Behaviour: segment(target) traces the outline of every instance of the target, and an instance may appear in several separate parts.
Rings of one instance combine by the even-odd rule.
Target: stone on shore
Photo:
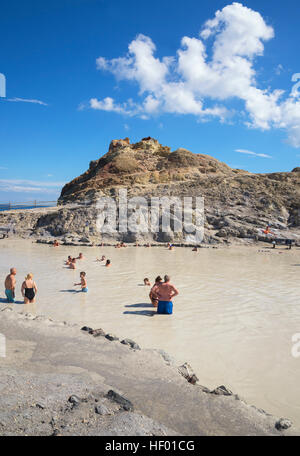
[[[68,402],[69,402],[75,406],[79,405],[79,404],[81,401],[79,397],[75,395],[73,395],[69,397]]]
[[[106,334],[105,337],[107,339],[110,341],[116,341],[120,339],[118,337],[114,335],[109,333],[110,334]]]
[[[95,337],[97,337],[101,336],[105,337],[106,334],[105,331],[101,328],[97,329],[95,329],[88,332]]]
[[[232,391],[229,390],[226,386],[222,385],[218,387],[211,391],[211,394],[220,395],[228,396],[232,396],[233,395]]]
[[[109,390],[107,394],[107,397],[111,400],[118,403],[120,405],[127,411],[131,411],[133,410],[133,406],[132,402],[122,396],[116,392],[112,390]]]
[[[192,368],[188,363],[185,363],[179,367],[178,370],[179,372],[189,383],[194,384],[199,380]]]
[[[288,419],[284,418],[280,418],[275,424],[275,428],[278,430],[285,430],[291,427],[292,426],[292,422]]]
[[[94,330],[93,329],[87,326],[83,326],[81,329],[81,331],[84,331],[90,333]]]
[[[131,348],[135,350],[140,350],[140,348],[138,344],[134,341],[131,339],[126,338],[121,341],[121,344],[127,345]]]
[[[107,407],[102,404],[95,406],[95,412],[100,415],[102,415],[102,416],[111,414],[111,413]]]

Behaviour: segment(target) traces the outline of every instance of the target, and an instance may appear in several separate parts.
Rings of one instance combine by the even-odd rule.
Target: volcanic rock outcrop
[[[94,242],[107,240],[96,227],[97,211],[94,203],[103,195],[118,199],[120,189],[127,188],[128,197],[141,196],[150,201],[150,197],[175,196],[182,198],[200,196],[204,197],[205,212],[204,227],[204,241],[214,243],[234,239],[265,239],[264,228],[269,225],[278,238],[293,239],[300,244],[300,167],[295,168],[290,172],[281,172],[257,174],[238,169],[233,169],[213,157],[180,148],[172,152],[169,147],[161,145],[157,140],[147,137],[134,144],[130,144],[129,138],[111,141],[108,152],[97,160],[91,161],[88,170],[65,185],[62,190],[56,209],[42,213],[35,212],[32,217],[23,214],[1,213],[0,224],[14,224],[15,229],[38,236],[50,236],[83,239]],[[125,233],[118,233],[110,236],[110,240],[132,242],[139,240],[162,242],[171,241],[185,242],[184,233],[133,233],[129,231]]]

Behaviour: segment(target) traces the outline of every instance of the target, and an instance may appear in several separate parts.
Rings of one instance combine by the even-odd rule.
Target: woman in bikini
[[[35,302],[35,298],[37,291],[37,287],[33,279],[33,275],[34,274],[30,273],[25,277],[25,279],[22,285],[21,290],[22,295],[24,298],[24,304],[33,303]]]

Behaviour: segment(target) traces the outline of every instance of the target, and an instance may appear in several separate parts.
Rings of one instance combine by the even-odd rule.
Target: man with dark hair
[[[173,306],[172,299],[179,294],[179,292],[174,285],[170,284],[170,278],[167,274],[164,277],[164,282],[157,283],[152,290],[152,294],[158,298],[158,302],[157,313],[160,314],[173,314]]]

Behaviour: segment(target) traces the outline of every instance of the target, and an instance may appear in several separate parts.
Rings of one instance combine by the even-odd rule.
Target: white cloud
[[[259,153],[258,153],[245,149],[236,149],[235,152],[239,153],[253,156],[258,157],[267,158],[271,158],[273,157],[267,154]]]
[[[34,99],[29,99],[19,98],[15,97],[15,98],[6,99],[6,101],[13,102],[21,102],[37,104],[45,106],[48,106],[48,104],[40,100]]]
[[[56,194],[65,183],[63,182],[54,182],[40,181],[36,181],[21,179],[0,179],[0,191],[9,192],[14,192],[23,193],[21,192],[30,193],[35,193]]]
[[[275,69],[275,71],[276,75],[280,75],[284,70],[284,68],[282,64],[278,64]]]
[[[214,117],[222,121],[233,116],[225,104],[236,98],[243,102],[247,118],[245,124],[249,127],[264,130],[275,128],[286,129],[289,143],[296,147],[300,147],[300,99],[278,89],[274,90],[259,88],[254,65],[256,58],[264,54],[264,43],[274,37],[274,29],[267,25],[260,13],[235,2],[217,11],[212,19],[206,21],[198,37],[183,37],[176,56],[159,58],[155,57],[156,48],[151,38],[140,34],[129,44],[127,55],[110,60],[100,56],[96,61],[98,70],[111,72],[118,80],[131,81],[136,84],[141,101],[137,103],[130,100],[120,104],[110,97],[99,100],[93,97],[90,101],[91,108],[144,118],[163,113],[192,114],[202,120]]]

